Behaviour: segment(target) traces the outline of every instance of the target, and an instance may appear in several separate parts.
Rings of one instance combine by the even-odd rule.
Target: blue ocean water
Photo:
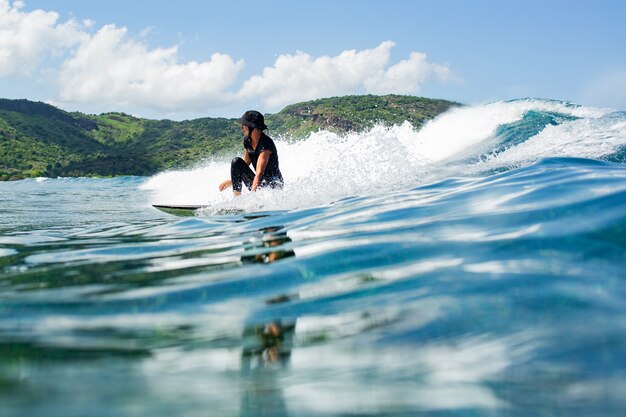
[[[302,141],[277,138],[286,190],[247,194],[237,199],[216,189],[227,173],[228,161],[205,161],[192,169],[167,172],[151,177],[33,179],[0,184],[0,416],[348,416],[621,416],[626,404],[626,113],[545,100],[517,100],[451,110],[416,132],[410,125],[373,129],[362,134],[341,137],[321,131]],[[185,219],[153,210],[151,203],[208,203],[212,207]]]

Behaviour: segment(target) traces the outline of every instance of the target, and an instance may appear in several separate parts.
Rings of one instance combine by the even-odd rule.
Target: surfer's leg
[[[242,182],[250,190],[254,179],[255,175],[254,173],[242,158],[237,157],[232,160],[231,165],[231,179],[232,183],[233,191],[240,193],[242,189]]]

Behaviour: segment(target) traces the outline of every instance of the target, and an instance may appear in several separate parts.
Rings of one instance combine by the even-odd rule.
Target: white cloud
[[[231,90],[245,62],[235,62],[229,55],[215,53],[208,62],[177,63],[177,47],[150,49],[143,43],[129,38],[126,29],[107,25],[83,43],[63,65],[60,77],[60,101],[65,102],[77,102],[107,104],[111,106],[142,107],[170,113],[204,109],[238,102],[243,105],[246,101],[260,99],[267,110],[273,111],[284,105],[299,101],[329,96],[363,92],[378,94],[396,93],[401,94],[413,94],[418,92],[422,84],[433,78],[444,83],[454,78],[448,66],[429,63],[425,54],[413,52],[407,59],[389,67],[390,50],[396,45],[390,41],[383,42],[376,48],[359,51],[347,50],[334,57],[324,56],[315,58],[303,52],[298,52],[294,55],[280,55],[272,67],[266,67],[261,75],[255,75],[246,80],[237,94]]]
[[[421,86],[431,78],[435,78],[440,82],[445,83],[456,79],[448,66],[440,64],[435,64],[428,62],[426,54],[417,52],[412,52],[407,60],[404,60],[394,65],[379,73],[379,76],[365,80],[364,84],[368,92],[376,94],[385,94],[389,93],[406,94],[415,94],[419,92]]]
[[[177,57],[178,51],[177,47],[149,49],[145,44],[128,37],[126,28],[118,28],[113,25],[106,25],[82,44],[76,51],[62,66],[59,80],[60,84],[59,100],[67,102],[84,102],[104,104],[111,106],[139,106],[167,112],[174,112],[182,110],[196,110],[211,106],[222,105],[231,101],[233,96],[225,91],[236,79],[243,66],[243,61],[234,61],[229,55],[214,53],[209,61],[178,63]]]
[[[239,94],[241,98],[248,99],[259,96],[265,105],[274,108],[293,102],[335,95],[354,93],[360,91],[377,94],[397,93],[402,94],[414,94],[419,92],[421,85],[433,77],[443,83],[454,79],[450,68],[445,65],[428,63],[425,53],[412,52],[409,58],[389,67],[390,51],[396,44],[391,41],[384,41],[376,48],[361,51],[347,50],[334,57],[324,56],[314,58],[307,54],[299,51],[294,55],[280,55],[272,67],[266,67],[261,75],[253,76],[245,82]]]
[[[343,51],[339,55],[314,57],[304,52],[280,55],[272,65],[241,83],[238,77],[244,65],[244,60],[237,61],[227,54],[215,53],[207,61],[180,61],[178,46],[149,48],[147,42],[151,27],[134,36],[125,28],[110,24],[97,28],[93,20],[85,19],[80,23],[72,19],[59,23],[59,13],[44,10],[24,11],[24,1],[0,0],[0,76],[19,75],[33,78],[44,77],[53,78],[56,91],[49,100],[62,106],[98,108],[104,110],[121,110],[139,113],[148,110],[162,114],[178,114],[204,112],[208,109],[226,105],[249,106],[251,102],[261,102],[268,112],[294,102],[336,95],[365,93],[382,94],[417,94],[424,83],[431,81],[448,82],[454,78],[448,65],[430,63],[424,53],[412,52],[407,59],[390,65],[390,52],[396,43],[387,40],[373,49]]]
[[[81,28],[80,24],[73,20],[58,24],[59,15],[55,12],[40,10],[29,12],[23,12],[24,3],[20,1],[11,2],[7,0],[0,0],[0,76],[17,74],[26,75],[32,74],[41,60],[47,55],[51,55],[63,52],[83,41],[87,35]]]

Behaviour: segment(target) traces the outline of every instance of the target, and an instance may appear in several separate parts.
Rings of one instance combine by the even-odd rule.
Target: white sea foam
[[[529,99],[506,102],[499,102],[476,106],[455,108],[426,124],[417,134],[415,147],[421,154],[434,161],[442,161],[462,153],[491,138],[499,126],[515,122],[521,120],[527,112],[532,110],[550,112],[583,118],[599,118],[610,110],[569,105],[562,102]]]
[[[576,156],[594,158],[609,154],[626,143],[626,129],[623,118],[614,120],[612,125],[602,119],[610,110],[585,107],[554,101],[530,99],[455,108],[426,124],[421,130],[417,131],[408,123],[391,127],[376,126],[368,131],[341,136],[327,131],[319,131],[300,141],[275,137],[285,184],[284,191],[265,190],[253,194],[244,192],[244,196],[234,199],[230,191],[220,192],[217,185],[229,176],[230,159],[206,161],[195,169],[165,172],[152,177],[140,187],[153,191],[153,202],[161,204],[207,204],[216,210],[229,209],[241,209],[249,211],[291,209],[324,205],[345,197],[403,189],[453,175],[462,176],[487,168],[502,166],[518,166],[531,163],[544,156]],[[557,113],[580,118],[555,126],[549,125],[538,134],[474,167],[456,166],[442,170],[446,163],[463,157],[488,153],[497,143],[496,131],[499,126],[519,121],[530,110]]]
[[[538,134],[521,143],[502,152],[491,156],[479,166],[492,169],[497,168],[522,166],[539,158],[558,157],[597,158],[615,153],[622,147],[626,145],[626,124],[622,118],[604,118],[600,119],[582,118],[577,120],[568,121],[558,125],[550,125],[546,127]]]

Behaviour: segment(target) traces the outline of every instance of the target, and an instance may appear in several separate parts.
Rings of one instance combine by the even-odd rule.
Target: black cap
[[[243,116],[239,119],[236,120],[243,125],[254,128],[259,128],[257,129],[263,130],[268,129],[264,122],[264,116],[259,112],[254,110],[250,110],[245,112]]]

